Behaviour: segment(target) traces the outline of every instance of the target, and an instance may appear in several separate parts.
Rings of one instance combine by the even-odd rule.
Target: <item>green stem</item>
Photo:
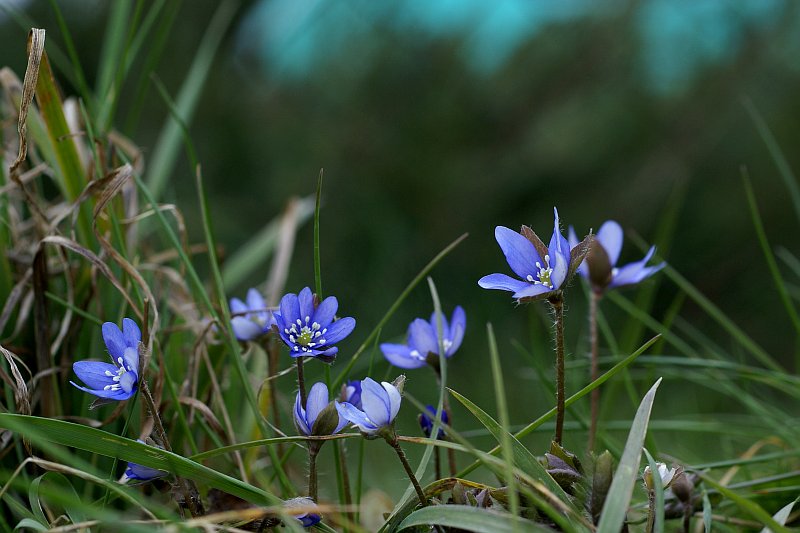
[[[310,442],[308,446],[309,465],[308,486],[308,495],[316,504],[318,497],[318,489],[317,474],[316,459],[322,443]]]
[[[301,405],[305,408],[306,406],[307,398],[304,381],[303,362],[303,357],[296,357],[297,377],[298,385],[301,401]]]
[[[652,491],[648,491],[648,514],[645,532],[648,533],[653,533],[654,529],[655,522],[656,508],[656,502],[655,491],[650,490]]]
[[[562,440],[565,409],[565,395],[564,346],[563,309],[563,299],[560,295],[549,300],[554,312],[554,319],[556,343],[556,424],[554,441],[561,446]]]

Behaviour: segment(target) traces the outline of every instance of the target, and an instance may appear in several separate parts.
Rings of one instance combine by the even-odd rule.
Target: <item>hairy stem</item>
[[[309,465],[308,484],[308,496],[315,502],[317,502],[318,494],[317,471],[316,460],[321,444],[316,442],[310,442],[308,446]]]
[[[427,502],[425,495],[398,441],[397,436],[393,429],[391,431],[391,435],[383,436],[396,452],[418,496],[421,506],[425,506]]]
[[[549,300],[554,312],[554,319],[556,342],[556,424],[554,441],[561,446],[562,440],[565,410],[565,380],[564,361],[565,357],[564,350],[563,304],[563,299],[560,295]]]
[[[352,501],[349,474],[347,466],[347,457],[345,451],[345,442],[341,441],[334,441],[334,445],[335,451],[339,456],[342,474],[342,481],[344,497],[344,502],[347,507],[352,506]],[[352,513],[348,512],[344,514],[348,519],[353,520],[354,518]]]
[[[303,357],[296,357],[297,372],[297,376],[298,386],[301,400],[301,404],[305,409],[307,399],[304,381],[303,363]]]
[[[602,296],[602,292],[597,290],[592,290],[590,298],[590,314],[589,318],[590,324],[591,356],[591,364],[590,377],[592,382],[599,378],[599,343],[597,321],[598,304]],[[600,388],[595,388],[591,393],[591,405],[590,426],[588,440],[588,451],[593,450],[596,437],[597,427],[599,415],[600,395]]]

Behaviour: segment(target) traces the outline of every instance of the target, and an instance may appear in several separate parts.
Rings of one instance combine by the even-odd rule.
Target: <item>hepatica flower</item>
[[[342,401],[349,403],[359,409],[362,409],[361,398],[361,381],[355,380],[350,380],[342,386],[342,393],[341,395]]]
[[[140,465],[135,463],[129,462],[125,471],[125,475],[128,479],[140,481],[144,482],[163,477],[168,475],[168,472]],[[144,441],[137,439],[138,443],[146,444]]]
[[[596,289],[603,290],[628,285],[637,284],[660,270],[665,266],[665,262],[652,266],[645,266],[655,253],[655,246],[651,247],[647,254],[642,260],[619,267],[616,267],[623,244],[623,230],[616,221],[608,220],[601,226],[591,246],[585,262],[578,269],[580,275],[589,280]],[[579,244],[571,226],[569,232],[569,240],[571,248]]]
[[[302,405],[300,393],[297,394],[294,410],[294,420],[299,432],[307,436],[315,436],[332,435],[342,430],[348,422],[334,406],[339,402],[330,403],[327,386],[323,382],[318,382],[310,389],[305,406]]]
[[[311,509],[316,508],[316,504],[311,498],[305,497],[298,497],[284,501],[284,506],[289,509],[300,508]],[[317,524],[322,520],[322,516],[316,513],[307,511],[294,515],[296,519],[300,521],[302,526],[307,528]]]
[[[431,405],[427,405],[426,408],[427,412],[424,411],[420,413],[418,420],[421,428],[426,437],[430,438],[433,428],[437,412],[436,408]],[[441,411],[441,421],[444,425],[449,423],[449,419],[446,411]],[[444,439],[445,435],[444,431],[440,428],[437,435],[437,439]]]
[[[360,431],[368,435],[377,435],[383,428],[391,426],[400,408],[401,398],[400,392],[393,384],[386,382],[378,383],[368,377],[361,381],[361,409],[347,402],[337,403],[336,408],[344,419],[358,427]]]
[[[406,369],[412,369],[424,366],[430,362],[437,368],[440,346],[436,313],[432,314],[430,322],[423,319],[415,319],[408,327],[407,344],[398,344],[382,343],[380,347],[385,357],[392,365]],[[441,315],[442,339],[442,344],[447,358],[451,357],[459,348],[463,339],[466,322],[466,316],[462,307],[457,306],[454,311],[449,323],[443,314]],[[437,357],[429,360],[429,354]]]
[[[554,227],[550,243],[546,246],[531,228],[523,225],[520,233],[503,226],[498,226],[495,230],[495,237],[502,250],[511,269],[521,280],[500,273],[490,274],[480,279],[478,283],[482,288],[511,291],[515,299],[529,301],[548,298],[558,291],[562,290],[586,254],[588,239],[571,251],[568,241],[560,233],[558,210],[554,208]]]
[[[317,305],[311,290],[307,286],[298,294],[286,294],[281,300],[279,310],[273,314],[281,339],[289,348],[292,357],[310,356],[325,359],[332,359],[338,351],[338,347],[333,346],[351,333],[355,326],[355,319],[347,317],[334,321],[335,314],[338,308],[338,302],[335,297],[330,296]]]
[[[252,340],[268,333],[275,322],[272,311],[268,310],[265,302],[261,294],[256,289],[252,288],[248,291],[245,302],[237,298],[230,299],[230,309],[233,316],[231,320],[231,325],[237,339],[244,341]]]
[[[134,321],[128,318],[124,318],[122,331],[115,323],[107,322],[102,325],[102,335],[109,354],[114,364],[94,361],[78,361],[73,364],[73,369],[76,375],[84,382],[86,386],[81,386],[71,381],[70,383],[79,389],[99,397],[114,400],[125,400],[133,396],[136,391],[138,381],[139,345],[141,338],[140,329]]]

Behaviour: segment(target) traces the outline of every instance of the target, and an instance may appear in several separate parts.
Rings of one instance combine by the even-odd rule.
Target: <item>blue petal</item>
[[[595,238],[604,249],[609,259],[611,266],[616,266],[623,244],[623,231],[620,225],[616,221],[610,220],[604,223],[599,229]]]
[[[246,296],[247,306],[250,311],[264,312],[267,307],[265,302],[262,296],[259,291],[254,288],[250,288],[248,291]]]
[[[527,276],[536,274],[538,270],[535,266],[536,262],[542,262],[533,244],[525,237],[519,233],[503,226],[497,226],[495,230],[495,237],[502,250],[511,269],[522,279],[527,279]]]
[[[410,348],[415,349],[419,352],[421,357],[425,357],[430,353],[439,354],[439,346],[437,337],[435,331],[429,322],[422,319],[415,319],[409,326],[408,344]]]
[[[123,357],[124,367],[129,371],[139,372],[139,353],[138,348],[127,347],[123,353]]]
[[[379,346],[385,357],[392,365],[400,368],[409,369],[413,369],[422,367],[427,365],[425,360],[419,357],[414,357],[411,353],[412,349],[405,345],[384,343]]]
[[[125,339],[122,332],[117,325],[111,322],[105,322],[102,326],[102,335],[108,351],[114,361],[117,362],[118,358],[122,357],[124,350],[126,346]]]
[[[349,422],[356,425],[363,431],[367,433],[374,433],[380,428],[372,422],[364,412],[358,409],[350,403],[344,402],[335,404],[339,414]]]
[[[451,319],[449,337],[452,344],[448,350],[446,355],[449,356],[456,352],[461,345],[464,335],[466,324],[466,315],[464,310],[461,306],[457,306],[454,311]]]
[[[525,288],[513,294],[513,298],[518,299],[536,296],[548,292],[552,290],[543,285],[539,284],[538,285],[528,284]]]
[[[385,391],[388,397],[390,407],[390,411],[389,424],[393,421],[398,414],[401,403],[401,397],[400,393],[396,387],[392,384],[387,382],[382,382],[381,384]]]
[[[301,402],[301,396],[299,390],[296,397],[295,407],[293,413],[295,422],[299,431],[305,435],[310,435],[311,431],[310,427],[306,418],[306,414]]]
[[[238,298],[232,298],[229,305],[231,313],[235,315],[239,315],[244,316],[248,309],[244,302]]]
[[[314,302],[313,294],[310,288],[306,287],[298,294],[299,308],[299,317],[304,324],[307,316],[309,321],[314,314],[314,309],[313,300]]]
[[[125,400],[133,396],[133,392],[127,393],[120,389],[115,391],[98,389],[92,389],[78,385],[70,380],[70,384],[83,391],[99,397],[118,401]]]
[[[667,263],[663,262],[655,266],[645,267],[646,263],[651,259],[655,252],[655,246],[652,246],[645,257],[640,261],[626,265],[618,269],[609,285],[610,288],[639,283],[648,277],[652,275],[664,267]]]
[[[147,481],[165,476],[169,473],[160,470],[147,467],[134,463],[129,462],[126,469],[125,474],[129,479],[144,481]]]
[[[261,327],[253,321],[241,316],[236,316],[231,319],[231,325],[237,339],[244,341],[248,341],[259,337],[263,332]]]
[[[504,274],[496,273],[482,277],[478,282],[479,286],[486,289],[490,289],[503,290],[515,292],[519,291],[530,285],[530,283],[521,281]]]
[[[138,352],[138,346],[141,340],[141,332],[139,327],[134,320],[127,318],[123,318],[122,322],[123,324],[123,336],[128,347],[136,348]]]
[[[283,319],[285,329],[288,325],[294,323],[300,316],[300,307],[297,294],[289,293],[282,297],[280,304],[280,315]]]
[[[306,405],[306,418],[310,427],[313,427],[320,412],[328,406],[329,400],[328,389],[325,383],[319,382],[313,385],[308,394]]]
[[[443,338],[450,338],[450,327],[448,321],[446,317],[443,313],[440,313],[442,325],[442,330],[441,328]],[[437,333],[438,338],[438,327],[437,313],[433,312],[431,316],[430,323],[434,332]]]
[[[132,395],[135,391],[138,378],[137,374],[134,372],[128,371],[130,372],[126,372],[120,376],[120,384],[124,392],[130,395]]]
[[[114,384],[113,376],[116,376],[118,367],[109,363],[93,361],[78,361],[73,364],[73,370],[80,380],[92,389],[101,389],[105,386]],[[111,372],[112,376],[106,376],[105,371]]]
[[[334,322],[327,327],[327,332],[321,338],[325,338],[327,346],[328,345],[337,343],[349,335],[353,330],[357,322],[351,317],[344,317]]]
[[[313,321],[319,324],[321,328],[327,327],[333,320],[338,307],[338,302],[336,298],[331,296],[324,299],[317,308],[313,314]]]
[[[571,250],[580,243],[579,242],[572,226],[570,225],[568,229],[568,239],[569,245]],[[584,278],[588,278],[588,267],[585,261],[582,261],[579,265],[577,269],[578,273]]]
[[[362,394],[361,398],[363,411],[372,422],[377,426],[383,426],[389,424],[391,420],[391,407],[387,393],[382,386],[370,378],[365,378],[362,382]]]
[[[558,213],[556,208],[554,208],[554,230],[548,247],[548,251],[550,256],[550,265],[553,269],[550,279],[554,289],[559,289],[564,282],[569,268],[570,256],[570,248],[568,242],[561,233]]]

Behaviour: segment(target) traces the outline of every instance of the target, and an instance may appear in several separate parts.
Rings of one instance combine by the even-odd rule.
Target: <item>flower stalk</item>
[[[399,443],[396,433],[393,428],[389,428],[389,431],[383,432],[383,436],[386,441],[396,452],[401,463],[415,490],[419,499],[421,507],[427,505],[427,500],[423,491]]]
[[[565,366],[563,312],[563,296],[557,294],[548,300],[553,310],[555,331],[556,351],[556,424],[554,441],[561,446],[562,440],[565,411]]]
[[[298,387],[300,397],[302,405],[306,405],[307,398],[304,380],[303,357],[297,357],[296,360],[297,375]]]
[[[318,498],[318,491],[317,472],[316,461],[322,442],[310,441],[308,444],[309,470],[308,479],[308,497],[316,502]]]

